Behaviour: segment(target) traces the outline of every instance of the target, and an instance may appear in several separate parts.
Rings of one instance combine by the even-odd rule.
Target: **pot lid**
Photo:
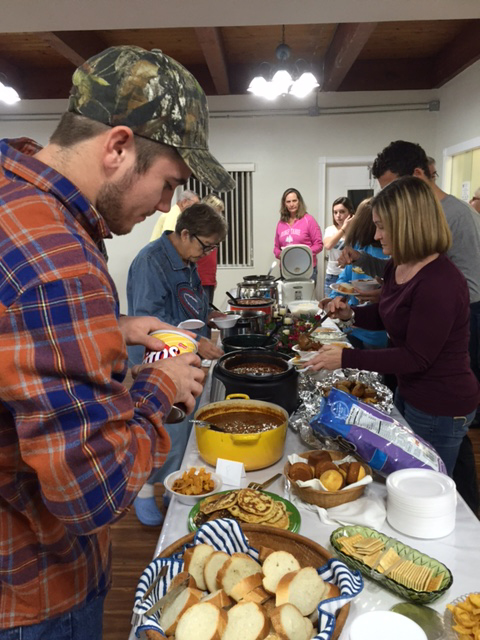
[[[243,281],[246,283],[267,282],[273,282],[275,278],[272,276],[262,275],[258,276],[254,275],[248,275],[243,277]]]
[[[310,247],[306,245],[289,245],[283,249],[280,257],[281,267],[281,272],[284,279],[289,280],[307,280],[311,278],[313,271],[313,254]]]

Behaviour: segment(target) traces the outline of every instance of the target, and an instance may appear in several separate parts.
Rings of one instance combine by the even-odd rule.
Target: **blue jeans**
[[[330,289],[330,285],[336,283],[338,279],[338,275],[330,274],[326,274],[325,276],[324,293],[325,297],[329,297],[332,290]]]
[[[82,607],[43,622],[28,626],[15,627],[10,629],[0,630],[0,640],[102,640],[102,626],[104,602],[105,596],[98,597]]]
[[[164,464],[161,468],[153,470],[148,480],[148,484],[162,483],[169,474],[180,469],[188,441],[192,428],[191,420],[198,407],[200,401],[200,397],[198,397],[195,405],[194,412],[186,417],[182,422],[171,424],[163,424],[170,437],[171,441],[171,448]]]
[[[456,461],[463,438],[467,435],[468,428],[474,418],[476,412],[474,411],[464,416],[437,416],[425,413],[417,409],[403,399],[397,390],[395,394],[395,405],[415,433],[433,446],[444,462],[449,476],[452,476]]]

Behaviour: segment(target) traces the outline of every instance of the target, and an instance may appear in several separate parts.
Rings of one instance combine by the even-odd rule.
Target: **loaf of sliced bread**
[[[204,575],[206,586],[209,592],[213,592],[220,588],[221,585],[217,582],[218,573],[223,565],[230,557],[226,552],[220,551],[215,551],[207,557],[204,568]]]
[[[180,618],[190,607],[199,602],[203,594],[200,590],[191,588],[186,588],[167,606],[163,610],[160,618],[159,623],[167,636],[174,634],[177,625]]]
[[[205,596],[201,600],[201,602],[209,602],[213,604],[219,608],[222,608],[230,606],[234,604],[234,601],[225,593],[223,589],[219,589]]]
[[[303,616],[308,616],[314,611],[322,599],[326,588],[324,582],[313,567],[305,567],[300,570],[288,573],[282,577],[278,583],[276,594],[276,606],[278,607],[283,604],[290,603],[296,606]]]
[[[175,640],[220,640],[224,636],[224,632],[227,624],[227,613],[210,602],[202,602],[192,606],[180,617],[175,633]]]
[[[184,553],[184,570],[191,574],[194,578],[199,589],[206,590],[207,587],[205,582],[204,573],[204,567],[207,559],[214,551],[213,547],[207,544],[198,544],[189,548]]]
[[[231,608],[228,612],[228,618],[227,625],[222,640],[264,640],[269,633],[270,629],[270,622],[266,613],[261,605],[251,602],[242,602]]]
[[[261,565],[248,555],[243,553],[234,553],[222,566],[217,575],[217,581],[227,594],[231,595],[233,587],[245,578],[258,573],[262,573]]]
[[[308,619],[303,617],[297,607],[289,603],[286,603],[274,609],[271,615],[270,619],[275,632],[281,640],[310,640],[309,628],[306,622]],[[312,630],[311,622],[308,620]]]
[[[275,551],[267,556],[263,564],[263,572],[264,576],[263,581],[263,587],[271,593],[276,593],[278,583],[282,577],[288,573],[299,570],[301,568],[299,563],[295,557],[290,553],[286,551]]]
[[[229,595],[236,601],[239,602],[243,598],[244,598],[252,591],[258,587],[261,586],[263,574],[260,572],[258,572],[240,580],[240,582],[236,583],[232,588]]]

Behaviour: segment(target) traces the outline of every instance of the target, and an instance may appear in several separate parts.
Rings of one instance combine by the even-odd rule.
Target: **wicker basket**
[[[319,567],[324,565],[332,556],[327,550],[312,540],[298,534],[263,525],[247,524],[242,524],[242,529],[251,546],[257,549],[262,546],[268,547],[277,550],[286,550],[295,556],[302,567],[307,566]],[[161,552],[160,557],[169,557],[179,552],[186,543],[192,543],[195,534],[191,533],[181,538]],[[332,640],[336,640],[341,633],[349,612],[350,605],[346,604],[338,612]],[[150,636],[147,631],[147,637],[153,640],[162,640],[162,636],[154,631]]]
[[[353,501],[359,498],[363,495],[365,489],[365,485],[354,487],[351,489],[347,489],[329,492],[315,489],[308,487],[300,487],[295,480],[292,480],[289,476],[290,463],[286,462],[284,469],[284,474],[292,492],[305,502],[324,508],[330,508]],[[333,450],[328,450],[331,456],[332,460],[340,460],[346,457],[347,453]],[[313,452],[313,450],[297,454],[301,457],[307,459],[309,454]],[[362,463],[368,474],[372,476],[372,471],[368,464]]]

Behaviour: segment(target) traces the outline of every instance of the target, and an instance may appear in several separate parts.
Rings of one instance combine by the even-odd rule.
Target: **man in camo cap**
[[[198,355],[188,354],[140,367],[131,389],[123,385],[127,369],[127,345],[139,344],[157,351],[165,345],[148,334],[168,326],[156,318],[120,316],[117,292],[100,249],[104,238],[130,232],[133,226],[158,210],[169,211],[174,188],[185,183],[192,173],[215,190],[230,190],[235,184],[207,149],[208,115],[205,96],[194,78],[181,65],[159,51],[145,51],[136,47],[113,47],[87,61],[75,72],[69,106],[45,148],[26,138],[0,141],[0,340],[3,348],[0,372],[0,419],[4,436],[0,440],[0,530],[7,532],[0,554],[0,639],[16,637],[102,640],[103,601],[111,583],[109,525],[123,515],[154,468],[162,467],[171,445],[163,424],[174,403],[183,403],[191,413],[204,381]]]

